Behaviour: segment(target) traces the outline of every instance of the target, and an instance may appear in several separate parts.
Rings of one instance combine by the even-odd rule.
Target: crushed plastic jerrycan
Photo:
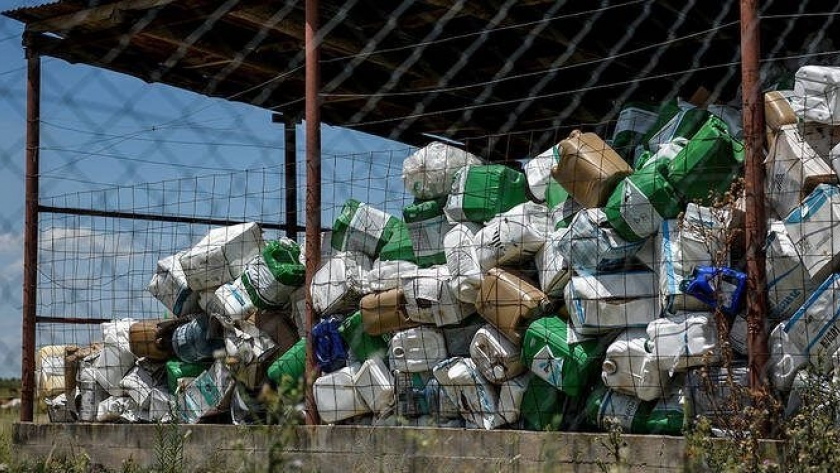
[[[746,274],[729,268],[723,267],[697,266],[689,277],[681,282],[680,287],[681,291],[697,298],[712,309],[720,308],[727,315],[734,316],[743,304],[747,283]],[[721,287],[716,287],[719,281]]]
[[[608,145],[594,133],[585,133],[575,130],[554,149],[557,154],[558,164],[552,169],[552,175],[569,193],[581,206],[588,208],[603,207],[618,181],[631,174],[632,170],[626,162]]]

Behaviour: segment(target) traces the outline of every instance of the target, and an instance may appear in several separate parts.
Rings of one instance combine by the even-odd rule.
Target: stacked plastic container
[[[519,168],[489,162],[451,145],[435,142],[410,155],[402,165],[405,187],[415,198],[398,217],[357,199],[348,199],[333,224],[329,255],[323,258],[310,286],[316,319],[307,340],[302,322],[304,267],[297,244],[288,240],[265,242],[255,223],[215,229],[192,248],[160,260],[148,289],[174,316],[160,321],[117,321],[103,326],[103,343],[88,347],[45,347],[39,355],[39,393],[80,420],[202,422],[231,419],[236,423],[259,421],[263,387],[293,395],[303,380],[306,342],[312,344],[320,375],[314,383],[314,398],[323,423],[461,426],[486,429],[604,429],[617,422],[628,432],[678,434],[695,414],[721,419],[722,398],[733,397],[731,380],[746,380],[745,276],[743,239],[744,207],[739,191],[744,153],[731,107],[695,105],[677,99],[663,104],[627,104],[607,140],[593,132],[576,131]],[[840,117],[838,69],[807,65],[796,73],[796,91],[776,91],[766,94],[768,231],[766,248],[772,383],[781,393],[790,389],[798,372],[811,364],[830,374],[840,341],[840,229],[840,189],[837,174],[840,151],[833,139]]]

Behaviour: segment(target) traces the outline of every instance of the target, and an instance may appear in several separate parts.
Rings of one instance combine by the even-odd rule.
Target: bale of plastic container
[[[493,218],[480,230],[475,234],[476,252],[482,269],[486,271],[493,267],[507,265],[519,265],[531,260],[542,247],[552,229],[549,219],[547,206],[530,202],[525,202]]]
[[[180,258],[183,253],[179,253],[159,260],[156,267],[156,272],[147,286],[147,290],[176,316],[186,315],[196,312],[198,308],[198,293],[192,290],[189,285],[180,263]]]
[[[493,326],[488,324],[477,331],[470,344],[470,357],[484,377],[490,382],[499,385],[523,373],[527,369],[521,362],[521,350],[503,335]]]
[[[836,228],[836,222],[840,221],[840,187],[833,185],[821,184],[804,200],[801,205],[792,211],[784,220],[785,228],[799,253],[808,276],[815,281],[823,281],[840,267],[840,233]]]
[[[404,293],[401,288],[367,295],[362,298],[360,304],[360,309],[364,331],[370,335],[376,336],[417,326],[419,324],[409,319],[405,311],[406,302]]]
[[[453,357],[446,360],[434,367],[433,374],[451,400],[460,406],[461,414],[466,420],[485,430],[492,430],[506,423],[505,419],[499,413],[497,409],[498,401],[498,394],[495,387],[482,377],[470,358]]]
[[[840,98],[838,97],[840,85],[840,68],[836,67],[813,65],[807,65],[798,69],[795,76],[793,100],[791,104],[796,114],[806,121],[815,122],[830,125],[840,125]]]
[[[604,347],[596,340],[588,340],[570,346],[566,335],[570,329],[566,322],[555,316],[550,316],[536,320],[530,324],[525,333],[522,345],[522,361],[534,374],[569,396],[575,397],[584,393],[592,376],[599,368],[598,363],[603,355]]]
[[[420,372],[431,371],[435,364],[447,358],[446,346],[442,331],[433,327],[421,326],[400,331],[394,334],[389,343],[389,365],[392,370],[399,370],[405,372]]]
[[[242,283],[250,298],[258,309],[264,309],[282,306],[288,303],[292,292],[298,287],[303,286],[305,279],[305,267],[300,261],[300,248],[297,243],[287,238],[267,242],[261,253],[248,262],[241,277]]]
[[[475,236],[481,227],[470,223],[462,223],[454,226],[444,237],[444,244],[445,254],[450,275],[450,284],[454,294],[460,301],[475,304],[478,298],[479,290],[484,278],[484,273],[479,263],[476,247]]]
[[[558,249],[573,269],[580,273],[592,274],[598,272],[604,272],[621,268],[643,245],[643,241],[629,242],[621,237],[615,230],[608,225],[606,215],[602,209],[586,209],[577,213],[568,228],[557,243]]]
[[[423,200],[427,200],[445,196],[450,192],[452,183],[458,170],[468,165],[482,165],[481,159],[463,150],[441,142],[433,142],[414,153],[403,161],[402,176],[405,188],[417,198]]]
[[[601,378],[605,386],[627,395],[634,396],[644,401],[652,401],[663,396],[670,381],[670,375],[661,371],[657,359],[648,351],[646,330],[641,328],[625,329],[607,348],[605,358],[602,364]]]
[[[313,277],[311,287],[313,306],[316,312],[321,315],[330,315],[352,310],[356,308],[366,284],[366,275],[371,266],[371,261],[365,254],[357,252],[341,252],[336,254],[331,258],[323,261]]]
[[[625,239],[629,241],[637,241],[654,234],[658,231],[663,220],[677,217],[682,209],[682,205],[677,192],[672,186],[662,171],[668,168],[661,166],[657,167],[648,166],[621,180],[609,198],[604,211],[611,226]]]
[[[768,155],[765,161],[765,168],[767,179],[767,199],[779,215],[784,217],[801,204],[802,200],[806,197],[820,184],[838,184],[838,177],[828,164],[820,157],[803,138],[795,125],[782,125],[775,137],[775,141],[771,143]]]
[[[434,267],[418,270],[416,277],[408,278],[403,287],[406,302],[405,307],[405,312],[408,318],[415,322],[425,324],[433,324],[439,327],[457,324],[475,312],[475,306],[458,300],[451,289],[449,272],[447,266],[432,266]]]
[[[547,295],[525,280],[507,271],[497,268],[493,268],[487,274],[481,286],[481,291],[476,306],[478,313],[488,322],[494,326],[512,342],[518,346],[521,341],[523,331],[527,321],[551,312],[553,305]]]
[[[399,220],[387,213],[375,208],[370,205],[351,198],[346,201],[333,225],[331,240],[331,246],[336,250],[344,252],[350,251],[363,253],[374,259],[378,256],[379,252],[391,238],[395,230],[400,224]]]
[[[340,370],[321,376],[315,381],[313,387],[314,398],[321,421],[327,424],[331,424],[357,416],[367,414],[370,410],[353,383],[354,372],[349,366]]]
[[[180,253],[179,260],[189,287],[196,291],[218,287],[237,278],[243,271],[247,262],[259,253],[263,243],[261,230],[258,224],[252,222],[213,229],[197,244],[185,252]]]
[[[709,202],[714,194],[721,195],[729,190],[731,183],[741,173],[744,159],[744,149],[742,144],[736,140],[728,133],[726,125],[718,118],[712,115],[692,137],[682,150],[668,164],[668,179],[684,202]]]
[[[692,367],[713,364],[719,361],[721,356],[715,319],[714,314],[707,312],[680,312],[676,314],[654,320],[648,325],[647,330],[651,353],[657,358],[660,369],[671,373],[684,371]]]
[[[777,325],[769,337],[770,359],[768,363],[773,384],[778,390],[789,390],[797,371],[809,363],[826,373],[832,368],[830,356],[840,347],[840,320],[837,316],[838,307],[837,302],[840,298],[840,274],[834,274],[823,282],[791,318]]]
[[[464,166],[457,174],[443,211],[451,222],[468,222],[483,223],[488,221],[498,214],[506,211],[517,205],[527,201],[526,190],[527,185],[525,176],[520,172],[503,165]]]
[[[646,327],[648,323],[659,317],[662,311],[659,296],[656,290],[657,284],[655,273],[647,271],[632,271],[623,273],[573,276],[566,287],[564,294],[573,329],[578,333],[585,335],[603,334],[618,329],[638,327]]]
[[[415,260],[419,266],[424,267],[446,263],[444,239],[446,234],[454,227],[445,217],[443,210],[446,201],[438,200],[430,200],[413,203],[403,209],[403,217],[407,227]]]
[[[616,185],[621,179],[631,174],[632,170],[622,158],[608,145],[594,133],[583,133],[576,130],[556,146],[558,162],[552,171],[553,178],[559,182],[579,204],[586,208],[594,208],[603,206]]]

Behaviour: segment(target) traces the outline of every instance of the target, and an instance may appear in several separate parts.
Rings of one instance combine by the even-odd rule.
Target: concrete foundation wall
[[[280,471],[312,471],[346,473],[375,471],[394,472],[456,471],[461,472],[601,472],[601,466],[615,463],[615,454],[610,454],[607,434],[557,433],[390,427],[329,426],[287,428],[210,425],[176,426],[97,424],[35,424],[21,423],[14,426],[14,443],[19,454],[29,458],[43,458],[47,456],[88,454],[92,462],[116,470],[129,458],[142,466],[155,466],[156,450],[162,445],[172,446],[177,441],[160,439],[173,436],[183,438],[187,470],[206,468],[221,472],[248,462],[264,468],[271,458],[287,463]],[[653,436],[622,435],[620,454],[631,471],[663,472],[683,470],[684,443],[682,438]]]

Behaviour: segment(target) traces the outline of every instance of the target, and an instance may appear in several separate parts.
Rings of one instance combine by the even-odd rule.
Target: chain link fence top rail
[[[745,322],[738,298],[745,258],[738,231],[741,135],[739,2],[601,1],[395,2],[321,2],[322,221],[333,229],[323,242],[315,338],[321,375],[314,390],[323,421],[543,429],[604,429],[614,416],[630,431],[680,434],[685,403],[724,422],[732,395],[715,383],[712,397],[692,396],[706,380],[744,376]],[[25,50],[42,55],[38,239],[37,328],[39,394],[51,400],[55,419],[199,421],[224,412],[237,423],[265,420],[262,379],[276,389],[301,366],[300,290],[284,294],[280,308],[259,306],[260,291],[251,287],[249,312],[227,314],[235,291],[218,296],[227,285],[206,287],[200,313],[175,334],[150,327],[153,342],[203,352],[198,358],[182,352],[134,363],[126,320],[178,319],[147,288],[162,259],[190,249],[214,229],[243,222],[259,222],[264,240],[297,254],[299,246],[282,240],[287,225],[305,225],[304,193],[297,193],[298,222],[287,222],[286,182],[284,119],[301,133],[304,87],[304,2],[143,0],[103,2],[21,2],[0,21],[0,90],[6,138],[0,149],[0,341],[0,377],[18,376],[24,206]],[[781,222],[769,226],[768,260],[770,289],[772,328],[789,318],[769,374],[777,386],[789,391],[799,368],[808,363],[829,365],[838,331],[824,315],[834,313],[836,189],[834,106],[837,82],[828,69],[815,69],[820,77],[793,76],[803,66],[836,66],[840,59],[832,32],[840,2],[762,2],[761,86],[793,104],[799,125],[768,135],[777,146],[768,165],[768,215]],[[66,381],[64,345],[97,346]],[[558,170],[565,156],[576,156],[593,169]],[[263,263],[239,266],[296,271],[294,257],[278,264]],[[690,332],[693,343],[677,344],[670,336]],[[296,139],[294,157],[303,162],[303,139]],[[206,356],[193,374],[177,372]],[[52,401],[71,384],[66,405]],[[305,166],[295,166],[296,182],[304,183]],[[223,307],[206,305],[214,293]],[[822,105],[830,117],[817,124]],[[807,214],[827,201],[824,213]],[[793,88],[809,78],[811,89]]]

